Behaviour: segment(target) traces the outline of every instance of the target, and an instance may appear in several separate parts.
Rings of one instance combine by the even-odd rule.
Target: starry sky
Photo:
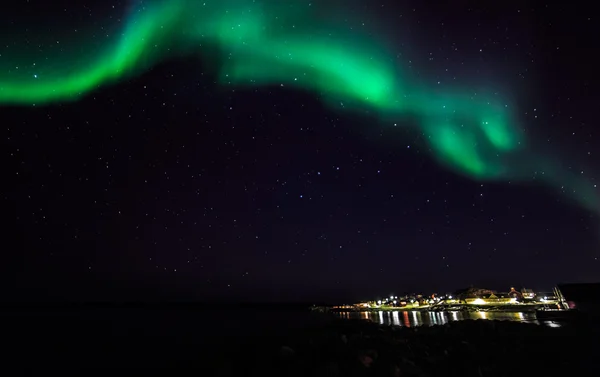
[[[548,290],[558,282],[600,281],[600,164],[596,156],[600,141],[595,125],[599,58],[594,32],[599,24],[590,5],[458,1],[449,6],[420,1],[205,1],[183,0],[50,2],[21,1],[0,15],[0,105],[4,175],[2,194],[6,231],[3,266],[12,298],[112,299],[116,298],[283,301],[327,301],[356,300],[407,292],[447,292],[470,285],[502,290],[512,286]]]

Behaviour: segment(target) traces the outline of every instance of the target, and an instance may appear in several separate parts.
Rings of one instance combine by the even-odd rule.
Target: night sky
[[[0,119],[3,160],[2,201],[5,234],[2,248],[5,298],[105,299],[132,298],[316,301],[356,300],[413,292],[449,292],[472,285],[505,291],[511,286],[549,291],[556,283],[600,281],[600,136],[598,132],[598,17],[593,4],[467,1],[430,5],[422,1],[240,1],[214,1],[168,0],[146,1],[18,1],[0,13]],[[231,34],[228,22],[250,25],[240,34]],[[257,4],[262,4],[265,18],[255,17]],[[438,106],[447,102],[454,109],[448,114]]]

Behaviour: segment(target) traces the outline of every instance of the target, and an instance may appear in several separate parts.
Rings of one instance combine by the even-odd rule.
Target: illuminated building
[[[535,297],[536,296],[533,290],[524,288],[521,291],[522,295],[525,300],[533,300]]]
[[[511,287],[509,292],[508,295],[509,296],[519,301],[521,301],[523,300],[523,296],[521,292],[517,291],[516,291],[514,287]]]

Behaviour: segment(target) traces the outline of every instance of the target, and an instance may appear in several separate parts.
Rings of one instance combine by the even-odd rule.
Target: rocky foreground
[[[266,339],[250,341],[238,347],[232,347],[220,358],[212,360],[207,375],[220,376],[352,376],[480,376],[599,376],[600,351],[597,332],[586,325],[578,326],[573,325],[554,328],[533,324],[505,321],[489,321],[483,320],[454,322],[441,326],[410,328],[385,327],[371,323],[345,320],[279,339],[270,345]]]
[[[192,375],[206,377],[252,376],[273,377],[329,376],[333,377],[374,376],[458,376],[462,377],[513,376],[600,376],[600,340],[597,321],[571,323],[559,328],[517,322],[480,320],[451,322],[442,326],[410,328],[387,327],[364,321],[334,320],[327,316],[316,316],[314,321],[307,321],[307,317],[276,312],[269,318],[268,312],[228,310],[212,315],[206,310],[94,310],[89,311],[75,310],[56,310],[0,311],[0,339],[3,351],[0,357],[7,375],[16,375],[32,369],[45,373],[106,370],[145,370],[153,375]]]

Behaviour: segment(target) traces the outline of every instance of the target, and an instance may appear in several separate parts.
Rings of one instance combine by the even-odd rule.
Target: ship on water
[[[574,284],[560,284],[553,290],[557,298],[557,307],[552,308],[548,307],[542,308],[536,312],[537,318],[543,320],[568,320],[573,319],[596,318],[600,316],[600,283],[578,283]]]

